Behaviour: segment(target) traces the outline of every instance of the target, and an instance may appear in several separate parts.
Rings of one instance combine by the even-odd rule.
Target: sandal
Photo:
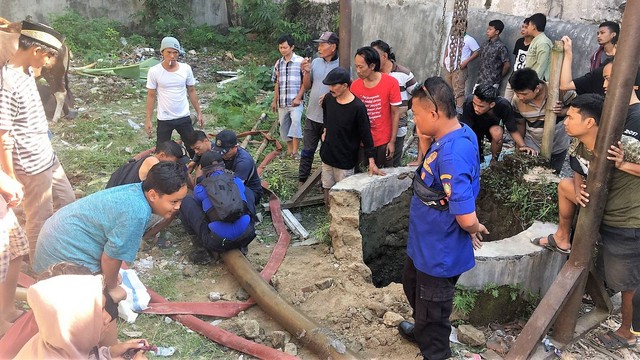
[[[601,334],[591,341],[595,344],[594,345],[602,347],[608,350],[618,350],[618,349],[635,347],[637,344],[637,340],[630,341],[626,339],[611,330],[606,333]]]
[[[534,238],[536,239],[531,240],[531,243],[537,246],[540,246],[550,250],[553,251],[566,255],[570,254],[570,250],[572,249],[563,249],[559,247],[558,247],[553,234],[549,234],[546,238],[548,242],[548,243],[543,245],[539,242],[545,237]]]

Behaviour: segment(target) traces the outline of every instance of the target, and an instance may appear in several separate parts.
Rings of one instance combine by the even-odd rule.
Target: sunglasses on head
[[[421,90],[425,92],[429,99],[433,104],[435,108],[435,111],[437,114],[438,110],[438,106],[435,100],[435,99],[425,85],[426,83],[426,79],[422,84],[421,86]]]

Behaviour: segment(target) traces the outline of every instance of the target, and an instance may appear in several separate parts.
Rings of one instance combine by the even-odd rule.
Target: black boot
[[[414,331],[414,323],[412,323],[408,321],[403,321],[398,324],[398,330],[401,336],[403,337],[407,340],[415,343],[417,342],[415,338]]]

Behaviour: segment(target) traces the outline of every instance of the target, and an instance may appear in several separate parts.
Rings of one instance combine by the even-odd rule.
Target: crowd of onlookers
[[[205,126],[190,65],[178,61],[182,50],[178,40],[168,36],[161,41],[162,62],[148,70],[145,130],[152,138],[156,111],[156,148],[132,158],[111,176],[106,189],[77,200],[51,145],[46,118],[31,69],[47,67],[62,45],[63,37],[50,26],[24,21],[17,52],[1,70],[0,111],[0,323],[0,357],[143,358],[150,346],[143,338],[118,345],[114,306],[124,297],[118,273],[123,261],[133,262],[144,237],[154,237],[158,247],[170,246],[162,230],[178,216],[193,239],[192,262],[206,264],[222,252],[237,248],[246,254],[248,244],[255,238],[256,209],[264,192],[254,159],[239,145],[235,131],[223,130],[212,139],[193,125]],[[512,52],[516,60],[512,67],[510,52],[500,38],[505,27],[501,20],[489,21],[483,45],[467,34],[447,44],[442,64],[443,77],[418,82],[409,68],[399,64],[390,45],[381,39],[357,49],[353,60],[354,80],[349,69],[338,67],[339,36],[325,31],[317,40],[317,58],[309,59],[295,54],[295,39],[285,34],[276,41],[282,57],[274,63],[272,79],[275,85],[272,109],[278,114],[281,138],[287,144],[285,156],[299,162],[298,180],[301,185],[309,179],[318,145],[322,166],[321,182],[327,205],[329,188],[356,172],[384,175],[384,168],[401,166],[412,110],[415,117],[418,158],[408,164],[417,166],[410,214],[408,260],[403,283],[417,324],[402,322],[399,333],[418,344],[426,359],[449,357],[447,321],[456,279],[473,264],[473,249],[481,246],[482,234],[488,232],[475,215],[480,162],[484,161],[484,137],[490,141],[490,162],[499,161],[506,127],[517,151],[534,155],[540,153],[547,98],[552,41],[545,35],[546,17],[539,13],[526,18]],[[607,21],[599,25],[597,49],[590,59],[590,73],[574,79],[571,73],[572,41],[563,36],[565,54],[561,73],[559,102],[551,104],[557,116],[550,165],[558,174],[569,155],[573,177],[559,184],[560,220],[557,232],[532,243],[566,255],[571,251],[571,223],[576,208],[589,202],[585,181],[591,159],[620,29],[618,23]],[[611,289],[623,291],[623,325],[599,339],[611,347],[636,345],[631,323],[635,289],[640,283],[640,253],[635,232],[640,226],[640,200],[630,193],[640,185],[640,101],[632,91],[624,136],[608,153],[616,167],[601,229],[605,278]],[[15,304],[15,290],[23,261],[42,280],[28,289],[27,298],[32,311],[26,316]],[[466,93],[469,63],[478,62],[479,71],[472,93]],[[12,210],[19,205],[24,209],[24,228]],[[504,97],[499,94],[500,83],[509,76]],[[170,140],[174,129],[180,134],[182,144]],[[196,110],[195,122],[189,104]]]

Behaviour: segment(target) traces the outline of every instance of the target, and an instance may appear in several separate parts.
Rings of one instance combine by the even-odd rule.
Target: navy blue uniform
[[[258,174],[256,164],[254,160],[246,150],[239,146],[237,148],[237,152],[233,158],[224,161],[226,169],[234,172],[236,176],[242,180],[247,188],[251,190],[253,194],[247,194],[249,197],[248,202],[256,205],[260,202],[263,192],[260,178]]]

